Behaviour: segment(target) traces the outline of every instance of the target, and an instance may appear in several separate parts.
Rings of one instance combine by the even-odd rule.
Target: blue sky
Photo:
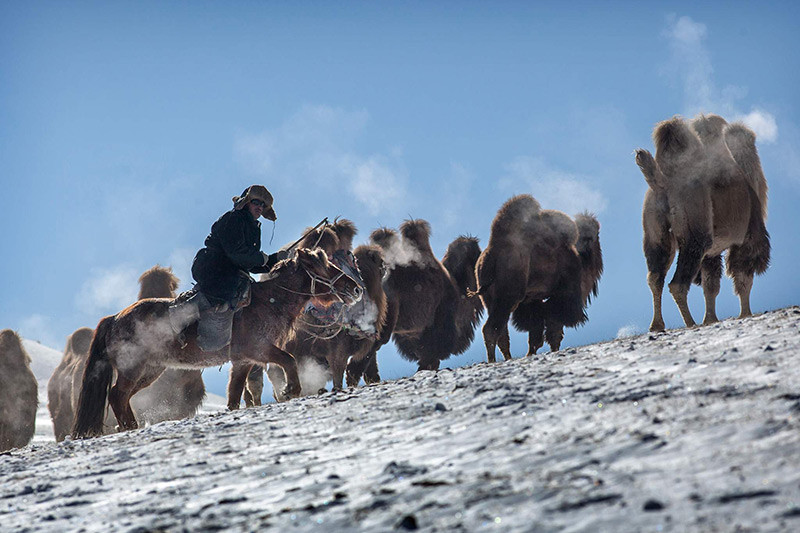
[[[377,226],[398,226],[406,217],[426,218],[433,226],[432,246],[439,257],[458,234],[475,234],[485,247],[492,218],[501,204],[513,194],[532,193],[543,206],[572,214],[588,208],[599,216],[606,269],[586,326],[566,331],[565,345],[576,346],[647,330],[652,308],[641,245],[641,204],[646,185],[632,157],[635,147],[651,148],[652,125],[675,114],[718,113],[731,120],[743,119],[757,131],[762,164],[770,186],[768,227],[773,243],[772,268],[755,282],[751,304],[756,312],[799,303],[797,230],[800,195],[800,35],[796,27],[800,8],[796,2],[570,2],[456,2],[224,2],[0,2],[0,251],[0,325],[61,350],[69,333],[118,311],[136,297],[138,274],[156,263],[172,266],[188,290],[190,262],[213,222],[248,184],[263,183],[274,194],[278,223],[264,223],[263,244],[267,252],[297,238],[304,227],[338,214],[356,221],[361,244]],[[409,375],[416,367],[399,359],[390,344],[378,358],[384,379]],[[738,302],[727,279],[717,302],[721,318],[738,314]],[[448,367],[486,360],[479,332],[469,353],[450,359]],[[226,373],[215,368],[204,372],[211,391],[223,394]],[[673,302],[665,297],[664,308],[668,328],[683,325]],[[690,296],[695,317],[702,318],[702,290],[694,288]],[[527,349],[524,335],[512,336],[512,352],[519,357]]]

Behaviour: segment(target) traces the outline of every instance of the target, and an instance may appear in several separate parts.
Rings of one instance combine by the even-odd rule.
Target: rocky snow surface
[[[259,530],[274,527],[276,531],[426,530],[442,531],[799,531],[800,519],[800,308],[793,307],[742,320],[730,319],[716,325],[627,338],[504,363],[422,373],[392,382],[234,412],[220,412],[92,440],[34,444],[0,456],[0,530],[9,531]]]

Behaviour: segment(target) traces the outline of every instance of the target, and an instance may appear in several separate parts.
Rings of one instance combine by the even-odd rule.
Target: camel
[[[402,357],[417,362],[419,370],[437,370],[443,360],[466,351],[474,337],[474,332],[484,308],[478,298],[467,298],[467,292],[476,289],[474,266],[481,252],[476,237],[460,236],[449,245],[441,263],[434,255],[429,242],[431,229],[427,220],[415,219],[405,221],[400,227],[400,234],[389,228],[374,230],[369,239],[382,249],[389,273],[383,285],[387,300],[386,323],[379,338],[365,357],[347,369],[348,383],[358,383],[362,373],[366,383],[379,381],[376,358],[377,350],[392,337]]]
[[[30,367],[31,359],[25,350],[17,333],[9,329],[0,331],[0,452],[25,446],[32,440],[35,430],[35,422],[38,403],[38,386],[37,381]]]
[[[653,316],[649,331],[663,331],[665,327],[661,308],[663,287],[668,270],[677,252],[677,267],[669,288],[687,328],[696,325],[688,306],[688,291],[693,281],[703,287],[705,303],[704,325],[717,322],[716,303],[722,272],[722,253],[727,250],[726,259],[727,274],[733,278],[734,291],[740,302],[740,318],[751,316],[750,297],[754,275],[764,273],[770,264],[770,240],[765,223],[767,212],[767,186],[755,144],[755,134],[741,123],[729,124],[718,115],[700,115],[689,123],[677,115],[656,125],[653,134],[656,156],[643,149],[636,150],[636,161],[649,186],[644,198],[642,218],[644,234],[643,245],[648,271],[647,280],[653,296]]]
[[[174,333],[169,318],[170,299],[144,299],[100,321],[91,344],[89,357],[84,374],[73,432],[75,438],[84,438],[102,434],[104,405],[107,397],[122,430],[136,429],[138,424],[130,405],[131,396],[152,383],[167,368],[201,368],[242,361],[259,364],[275,363],[283,368],[288,384],[284,394],[297,397],[300,389],[296,363],[292,356],[274,344],[273,339],[281,339],[291,327],[308,302],[315,300],[323,304],[341,301],[351,305],[361,298],[361,290],[357,283],[328,261],[323,252],[300,249],[293,258],[280,261],[271,270],[269,279],[251,284],[251,302],[234,316],[231,344],[217,351],[203,352],[197,344],[197,323],[190,324],[180,335]],[[246,372],[238,383],[229,383],[229,391],[236,387],[241,398]],[[112,387],[112,379],[115,369],[118,377]]]
[[[560,211],[542,209],[539,203],[531,195],[519,195],[511,198],[501,207],[492,223],[489,243],[479,259],[476,268],[479,290],[473,294],[480,295],[489,314],[482,330],[489,363],[496,361],[495,349],[499,348],[506,361],[512,359],[508,327],[509,317],[518,329],[529,332],[527,356],[533,356],[546,340],[553,351],[558,350],[563,339],[563,328],[581,325],[588,319],[585,309],[592,295],[597,293],[597,285],[603,268],[599,237],[599,222],[590,214],[578,215],[575,221]]]
[[[136,394],[131,400],[134,411],[145,424],[153,424],[163,421],[187,418],[195,415],[205,397],[205,389],[201,370],[167,369],[152,385]],[[48,406],[57,443],[64,440],[71,431],[78,402],[82,378],[88,357],[90,344],[94,331],[90,328],[79,328],[67,340],[62,360],[54,371],[48,383]],[[180,282],[170,268],[156,265],[143,273],[139,279],[140,288],[138,300],[149,298],[174,298]],[[112,412],[107,412],[105,430],[111,433],[114,425]]]

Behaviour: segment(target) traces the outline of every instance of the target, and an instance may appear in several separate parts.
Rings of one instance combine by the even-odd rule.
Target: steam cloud
[[[671,78],[678,78],[682,84],[687,108],[684,114],[690,117],[700,113],[715,113],[743,122],[755,132],[759,142],[771,143],[778,139],[778,128],[776,119],[772,114],[762,109],[754,108],[748,113],[741,111],[736,103],[747,95],[747,89],[729,85],[720,90],[714,84],[712,60],[704,42],[708,34],[707,25],[696,22],[686,15],[678,18],[671,17],[663,34],[668,40],[671,51],[671,59],[664,72]]]
[[[85,282],[77,296],[77,306],[84,312],[92,316],[110,312],[116,312],[126,307],[132,302],[136,301],[139,288],[138,283],[139,272],[135,268],[128,266],[121,266],[111,270],[92,271],[91,279]]]

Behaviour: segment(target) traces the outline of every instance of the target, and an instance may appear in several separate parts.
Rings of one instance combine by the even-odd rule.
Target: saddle
[[[185,329],[197,321],[197,342],[202,351],[216,351],[226,346],[230,343],[232,332],[232,324],[235,313],[250,304],[251,300],[250,284],[248,282],[243,288],[239,295],[232,301],[222,300],[208,296],[196,287],[177,296],[170,305],[168,311],[168,317],[171,328],[184,347],[185,345]]]

